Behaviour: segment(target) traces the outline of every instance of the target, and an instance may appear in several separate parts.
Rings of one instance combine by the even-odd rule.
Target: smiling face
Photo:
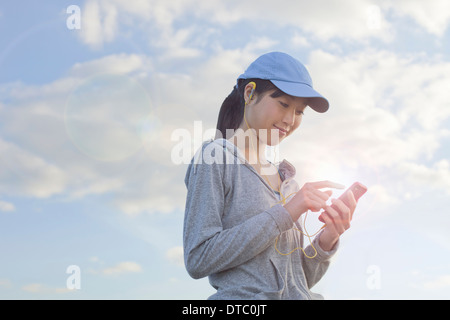
[[[276,97],[270,96],[276,91],[270,91],[259,97],[253,97],[250,101],[248,98],[250,94],[245,88],[245,98],[248,103],[246,107],[245,115],[247,123],[243,120],[240,127],[244,130],[248,130],[247,125],[251,128],[255,129],[259,142],[271,146],[276,145],[288,136],[292,134],[300,125],[302,118],[303,112],[307,105],[307,98],[295,97],[287,95]]]

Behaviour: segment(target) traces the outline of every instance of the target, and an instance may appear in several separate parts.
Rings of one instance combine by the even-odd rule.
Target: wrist
[[[283,207],[287,210],[291,217],[293,221],[297,221],[299,218],[301,214],[296,210],[295,206],[293,206],[291,202],[289,202],[283,205]]]
[[[319,246],[325,251],[331,251],[335,246],[339,239],[339,236],[332,236],[326,233],[327,232],[323,232],[320,234],[319,241]]]

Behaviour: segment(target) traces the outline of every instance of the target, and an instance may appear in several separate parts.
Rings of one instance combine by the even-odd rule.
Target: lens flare
[[[102,161],[121,161],[131,156],[141,148],[143,142],[141,136],[142,124],[151,114],[151,101],[145,89],[135,80],[129,76],[112,74],[97,74],[87,79],[80,85],[74,89],[67,100],[64,118],[67,133],[76,147],[83,153],[92,158]]]

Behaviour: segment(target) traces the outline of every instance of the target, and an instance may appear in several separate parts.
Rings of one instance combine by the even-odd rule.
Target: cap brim
[[[302,83],[281,81],[279,80],[270,80],[274,85],[282,91],[291,96],[308,98],[308,105],[314,110],[318,112],[323,113],[329,109],[329,105],[328,100],[308,85]]]

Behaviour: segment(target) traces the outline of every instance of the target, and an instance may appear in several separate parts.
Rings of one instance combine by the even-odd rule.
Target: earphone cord
[[[305,251],[301,246],[294,249],[287,253],[283,253],[278,250],[277,245],[279,236],[276,237],[274,247],[277,252],[281,255],[286,256],[291,254],[297,250],[301,249],[306,258],[312,259],[317,256],[317,251],[312,242],[311,238],[318,234],[325,226],[324,224],[316,233],[311,235],[307,232],[306,227],[306,220],[309,209],[305,214],[303,221],[303,227],[304,231],[297,228],[292,228],[298,231],[307,237],[309,241],[311,247],[314,251],[314,255],[310,256]],[[279,184],[278,191],[280,195],[281,200],[272,206],[272,207],[277,204],[281,203],[286,205],[286,200],[291,196],[298,192],[294,192],[285,197],[281,191],[281,179],[278,173],[278,180]],[[245,102],[244,109],[244,120],[249,130],[250,128],[246,119],[245,115],[248,102]],[[259,159],[259,153],[256,149],[257,163],[261,172],[261,165]],[[270,187],[274,190],[268,179],[263,175],[261,174],[265,180],[266,180]],[[255,150],[253,143],[252,134],[250,134],[250,139],[253,150]],[[252,93],[250,97],[251,100]]]

